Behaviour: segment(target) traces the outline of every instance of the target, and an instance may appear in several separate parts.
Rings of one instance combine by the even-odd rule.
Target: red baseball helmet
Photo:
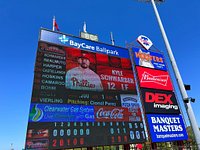
[[[86,53],[82,53],[82,55],[78,58],[85,58],[89,60],[90,62],[91,60],[91,59],[90,55]]]

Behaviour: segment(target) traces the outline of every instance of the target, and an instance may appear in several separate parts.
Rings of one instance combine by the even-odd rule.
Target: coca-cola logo
[[[115,108],[111,110],[105,110],[102,108],[100,108],[96,113],[96,117],[99,119],[103,118],[106,119],[123,119],[123,113],[124,109],[121,109]]]
[[[168,78],[169,76],[168,75],[164,75],[154,76],[146,72],[145,71],[142,75],[141,83],[146,82],[152,82],[165,86],[167,85]]]

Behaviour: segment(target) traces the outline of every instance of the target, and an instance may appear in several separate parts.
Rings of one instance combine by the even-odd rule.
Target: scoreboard
[[[146,141],[146,136],[142,119],[140,106],[138,98],[134,76],[128,50],[124,48],[108,45],[102,43],[79,38],[74,36],[53,32],[45,29],[41,29],[39,39],[34,74],[33,88],[29,115],[27,132],[25,145],[26,149],[56,149],[110,145],[137,143],[141,143]]]

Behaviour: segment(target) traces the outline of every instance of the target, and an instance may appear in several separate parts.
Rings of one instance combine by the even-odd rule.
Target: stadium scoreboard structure
[[[41,29],[39,39],[36,59],[34,71],[34,77],[33,86],[27,132],[25,145],[25,149],[58,149],[82,147],[86,147],[135,143],[141,143],[146,141],[146,136],[142,119],[139,99],[137,93],[135,79],[128,49],[109,45],[102,43],[88,40],[73,36],[44,29]]]

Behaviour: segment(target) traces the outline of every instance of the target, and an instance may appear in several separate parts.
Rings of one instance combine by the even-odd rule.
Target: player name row
[[[59,60],[66,60],[66,57],[64,56],[52,54],[42,52],[38,52],[37,55],[37,59],[38,57],[51,58]]]
[[[33,96],[32,101],[36,102],[37,101],[38,101],[42,103],[57,103],[64,104],[62,103],[71,104],[87,105],[104,106],[122,106],[122,105],[126,107],[131,107],[133,109],[137,109],[139,108],[139,104],[137,103],[133,104],[135,103],[124,103],[117,100],[108,101],[106,100],[79,100],[81,99],[77,100],[66,98],[67,99],[59,98],[34,98]]]
[[[51,78],[49,79],[54,79],[56,78],[61,80],[63,81],[51,80],[46,80],[42,78],[40,82],[40,78],[37,78],[37,75],[34,82],[36,83],[40,83],[39,82],[43,84],[52,85],[65,85],[65,83],[63,79],[65,77],[61,76],[53,76],[43,75],[45,76],[41,76],[48,79]],[[101,80],[108,81],[112,81],[114,79],[117,81],[115,82],[126,83],[132,83],[133,81],[134,80],[130,78],[118,77],[113,78],[114,76],[107,75],[101,74],[100,76]],[[75,86],[86,87],[90,87],[89,83],[87,82],[83,82],[86,80],[78,81],[79,80],[73,82],[74,87]]]
[[[49,64],[50,63],[39,63],[37,61],[35,66],[38,67],[48,68],[53,69],[60,70],[65,69],[65,65]]]
[[[47,58],[37,57],[37,59],[36,63],[41,63],[42,62],[54,64],[62,65],[66,65],[66,61],[65,60],[63,61],[64,60],[51,59]]]

